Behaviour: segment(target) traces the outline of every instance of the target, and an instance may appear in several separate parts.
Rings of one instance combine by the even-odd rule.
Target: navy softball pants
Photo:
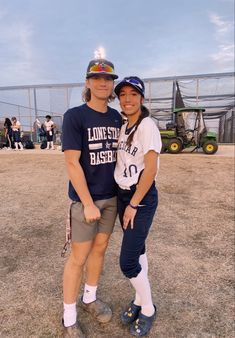
[[[141,206],[137,209],[136,215],[134,219],[134,226],[132,230],[129,224],[126,230],[123,229],[123,238],[121,247],[120,260],[120,267],[124,275],[129,279],[137,276],[141,270],[141,266],[139,260],[140,255],[145,254],[145,242],[149,232],[158,203],[158,193],[154,182],[149,190],[144,197],[140,203]],[[123,217],[125,209],[129,203],[136,189],[135,185],[131,187],[131,190],[124,190],[120,188],[118,190],[118,211],[120,222],[123,228]]]

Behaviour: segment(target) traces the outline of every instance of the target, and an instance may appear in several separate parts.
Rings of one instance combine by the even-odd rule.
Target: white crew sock
[[[19,144],[21,150],[23,150],[24,149],[22,143],[21,142],[17,143]]]
[[[64,302],[64,313],[63,317],[64,321],[64,326],[67,327],[74,325],[76,323],[77,317],[76,302],[71,304],[65,304]]]
[[[138,275],[139,276],[130,279],[130,281],[133,286],[140,297],[141,303],[141,313],[147,316],[151,316],[154,314],[155,310],[152,301],[151,291],[149,281],[147,276],[144,270],[142,269]]]
[[[148,277],[148,261],[146,253],[145,253],[141,255],[140,255],[139,260],[140,266],[141,264],[142,269],[146,274]],[[134,303],[136,305],[140,306],[141,304],[141,300],[139,294],[136,292]]]
[[[53,141],[50,142],[51,146],[51,149],[55,150],[53,149],[55,149],[54,146]]]
[[[47,148],[45,149],[49,150],[50,148],[50,142],[47,142]]]
[[[15,142],[15,150],[18,150],[18,144],[19,143]]]
[[[84,289],[84,291],[82,301],[86,304],[90,303],[96,300],[96,296],[97,286],[91,286],[87,284],[85,284]]]

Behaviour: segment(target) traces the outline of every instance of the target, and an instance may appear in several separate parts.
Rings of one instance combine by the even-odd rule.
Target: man
[[[77,321],[76,303],[85,264],[86,270],[84,293],[80,301],[81,308],[93,315],[100,323],[109,322],[113,313],[107,304],[96,298],[96,292],[99,279],[102,270],[106,248],[115,222],[117,210],[116,203],[116,185],[113,177],[116,159],[117,142],[121,125],[121,116],[117,111],[109,107],[108,103],[114,98],[113,91],[114,79],[119,78],[115,73],[113,64],[105,59],[97,59],[90,62],[87,69],[85,89],[82,97],[86,103],[80,106],[68,110],[64,116],[62,132],[62,149],[65,155],[65,159],[69,180],[69,196],[72,201],[70,210],[71,238],[71,252],[65,266],[63,282],[64,302],[64,314],[63,318],[64,330],[64,337],[85,337]]]

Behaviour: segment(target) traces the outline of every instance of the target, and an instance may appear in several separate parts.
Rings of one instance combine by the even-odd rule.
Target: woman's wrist
[[[129,201],[129,206],[133,209],[137,210],[138,209],[138,205],[135,205],[130,202]]]

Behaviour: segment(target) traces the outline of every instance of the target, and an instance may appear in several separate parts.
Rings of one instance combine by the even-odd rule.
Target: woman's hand
[[[130,222],[131,226],[131,229],[133,229],[134,223],[134,219],[137,212],[137,210],[132,208],[129,206],[127,206],[124,213],[123,220],[123,226],[124,230],[126,230]]]
[[[84,206],[84,214],[85,220],[87,223],[91,223],[92,222],[100,219],[101,218],[101,214],[99,209],[95,204],[91,204],[91,205]]]

